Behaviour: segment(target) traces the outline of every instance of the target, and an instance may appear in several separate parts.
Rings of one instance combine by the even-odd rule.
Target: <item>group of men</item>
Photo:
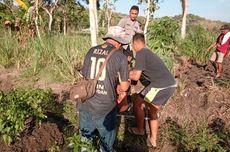
[[[79,108],[80,124],[80,133],[83,140],[92,142],[96,137],[100,136],[100,151],[105,152],[112,152],[116,135],[117,123],[117,105],[125,99],[130,86],[131,81],[139,81],[144,85],[144,89],[140,91],[133,102],[133,109],[136,120],[136,127],[129,127],[128,131],[133,134],[138,135],[145,135],[144,124],[144,108],[148,108],[149,117],[150,135],[147,141],[151,147],[157,147],[158,117],[158,110],[165,104],[175,91],[176,87],[176,82],[173,76],[159,57],[146,47],[144,34],[141,29],[140,25],[136,19],[139,12],[138,6],[132,6],[129,12],[129,16],[122,18],[117,26],[113,26],[108,29],[108,33],[103,38],[105,43],[91,48],[88,52],[85,58],[82,71],[84,78],[94,78],[107,56],[112,50],[116,49],[116,50],[109,59],[97,83],[96,92],[94,96],[81,103]],[[217,46],[216,57],[213,55],[211,61],[215,62],[217,59],[217,74],[220,74],[222,58],[220,43],[224,43],[219,41],[209,47]],[[131,58],[135,55],[135,63],[132,69],[129,68],[130,56]],[[82,151],[87,151],[87,149],[82,148]]]
[[[137,123],[137,127],[129,127],[128,131],[133,134],[138,135],[144,135],[144,107],[149,108],[150,126],[151,133],[148,140],[151,146],[156,147],[156,143],[158,124],[158,117],[157,112],[162,104],[163,106],[173,93],[176,87],[176,83],[174,78],[162,61],[159,57],[146,47],[144,34],[142,32],[140,25],[136,19],[139,12],[138,6],[132,6],[129,12],[129,16],[122,18],[117,26],[112,26],[108,29],[108,33],[103,38],[105,43],[91,48],[86,55],[83,66],[82,73],[85,78],[94,78],[107,56],[112,50],[117,49],[109,59],[97,83],[96,92],[94,96],[88,99],[83,103],[81,103],[79,108],[80,124],[80,133],[83,140],[92,142],[95,138],[99,136],[101,142],[100,147],[100,151],[105,152],[113,152],[113,145],[116,136],[117,122],[117,105],[126,98],[127,92],[130,87],[130,81],[137,81],[143,76],[145,80],[145,88],[139,93],[134,102],[134,113]],[[129,58],[133,56],[133,51],[135,55],[135,64],[131,70],[128,65],[130,61]],[[129,43],[132,43],[131,48],[133,50],[129,49]],[[82,151],[86,151],[88,150],[82,147]]]

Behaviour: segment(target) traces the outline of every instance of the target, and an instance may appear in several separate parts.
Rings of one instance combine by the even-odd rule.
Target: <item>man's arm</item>
[[[213,48],[217,46],[217,42],[216,41],[212,43],[207,49],[207,51],[208,51]]]
[[[117,91],[119,95],[119,92],[126,92],[128,89],[130,84],[128,80],[129,79],[128,70],[129,72],[128,67],[128,62],[126,58],[126,56],[121,63],[120,69],[118,73],[119,85],[117,87]]]
[[[140,79],[142,71],[140,70],[134,70],[129,73],[129,77],[131,80],[135,80],[136,81]]]
[[[122,27],[123,29],[125,26],[125,21],[126,23],[125,18],[122,18],[117,25],[118,26]]]

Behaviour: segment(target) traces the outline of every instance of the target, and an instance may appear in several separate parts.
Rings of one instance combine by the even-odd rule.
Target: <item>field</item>
[[[77,32],[73,34],[64,36],[60,34],[52,34],[43,36],[41,41],[36,38],[29,38],[23,41],[18,41],[17,35],[6,30],[2,30],[2,35],[0,43],[0,102],[0,109],[1,113],[0,120],[0,150],[7,152],[59,152],[78,151],[80,147],[86,146],[93,152],[94,148],[80,140],[79,129],[77,104],[71,102],[68,98],[68,91],[72,83],[79,78],[78,72],[81,68],[84,57],[90,45],[90,39],[88,34]],[[159,152],[230,152],[230,70],[229,66],[230,62],[230,55],[226,56],[223,65],[223,77],[216,79],[213,67],[207,62],[211,52],[205,52],[205,48],[209,46],[218,33],[213,29],[211,33],[202,25],[194,25],[189,28],[187,38],[184,40],[179,39],[178,32],[178,24],[172,19],[168,18],[164,18],[151,24],[148,37],[148,46],[163,59],[176,78],[178,86],[174,95],[160,112],[160,129],[157,149],[152,149],[147,146],[148,126],[146,120],[146,134],[143,136],[135,136],[128,133],[127,127],[135,125],[134,119],[132,113],[132,109],[117,118],[119,122],[117,138],[114,147],[117,152],[150,152],[154,151]],[[196,37],[199,33],[201,37]]]

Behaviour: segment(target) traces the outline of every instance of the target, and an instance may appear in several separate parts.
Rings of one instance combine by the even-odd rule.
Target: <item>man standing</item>
[[[145,84],[144,82],[145,88],[139,93],[134,102],[134,110],[136,121],[137,127],[132,128],[128,128],[129,132],[136,135],[144,135],[144,106],[147,106],[149,112],[150,122],[149,121],[150,129],[150,137],[147,139],[151,146],[156,147],[157,136],[158,126],[158,111],[160,107],[164,105],[176,89],[176,84],[175,80],[173,76],[169,71],[161,59],[145,46],[145,39],[144,35],[140,33],[137,33],[133,36],[132,45],[133,48],[136,53],[136,61],[135,66],[133,71],[131,71],[129,75],[131,80],[140,80],[141,76],[145,78]],[[146,83],[147,79],[148,83]]]
[[[115,139],[116,133],[116,116],[117,112],[116,107],[116,87],[120,95],[127,90],[129,86],[128,77],[128,65],[126,57],[120,49],[122,45],[129,44],[124,38],[124,32],[122,32],[122,28],[115,26],[109,28],[108,32],[103,39],[106,43],[94,47],[89,50],[85,58],[82,71],[85,78],[93,79],[96,75],[107,56],[113,49],[117,49],[112,55],[109,59],[98,81],[96,89],[96,94],[91,98],[80,104],[79,110],[80,114],[80,129],[81,135],[84,140],[90,141],[94,140],[98,131],[101,142],[100,151],[105,152],[113,152],[113,144]],[[119,86],[117,80],[119,74],[120,79]]]
[[[129,16],[126,16],[121,19],[118,24],[118,26],[122,27],[124,29],[125,33],[125,38],[130,42],[131,42],[132,38],[135,33],[142,33],[142,32],[139,22],[136,20],[139,13],[139,7],[135,5],[131,7],[129,12]]]
[[[230,29],[229,25],[222,25],[220,29],[221,31],[221,33],[216,40],[216,41],[211,44],[207,50],[208,51],[213,48],[215,47],[216,49],[215,51],[212,55],[210,59],[210,63],[211,62],[215,69],[216,74],[216,78],[217,78],[221,77],[222,69],[222,63],[225,56],[228,52],[228,48],[230,44]]]
[[[130,16],[126,16],[121,19],[118,24],[118,26],[122,27],[125,33],[125,39],[130,42],[131,42],[132,38],[135,33],[142,33],[142,31],[139,22],[136,20],[138,16],[139,12],[139,7],[135,5],[134,5],[130,8],[129,15]],[[124,53],[127,57],[129,63],[129,67],[132,68],[134,63],[134,57],[133,52],[130,47],[131,46],[127,45],[125,46],[123,51]],[[120,110],[120,112],[123,112],[127,110],[129,106],[128,103],[127,98],[123,98],[125,99],[119,104]]]

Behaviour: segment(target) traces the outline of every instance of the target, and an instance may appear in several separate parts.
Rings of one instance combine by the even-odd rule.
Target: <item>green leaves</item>
[[[92,146],[92,143],[85,138],[81,137],[79,134],[75,133],[75,134],[67,139],[69,141],[69,145],[68,146],[72,148],[73,148],[73,152],[77,152],[81,150],[81,148],[85,149],[87,151],[94,152],[98,151],[96,149],[96,147]]]
[[[175,50],[178,38],[178,29],[179,29],[176,21],[171,18],[167,17],[165,17],[160,20],[157,21],[150,24],[147,35],[148,41],[148,46],[158,55],[165,61],[165,63],[170,70],[173,66],[172,54]]]
[[[179,45],[179,47],[181,51],[181,53],[195,60],[201,61],[205,61],[208,60],[210,51],[209,53],[206,50],[210,44],[214,41],[212,36],[209,31],[208,31],[203,27],[199,25],[195,25],[197,26],[190,26],[188,29],[187,35],[186,39],[182,40]]]
[[[25,126],[24,123],[26,119],[31,117],[35,119],[35,121],[39,123],[43,119],[47,117],[44,114],[46,110],[47,104],[48,106],[51,101],[50,95],[51,91],[51,90],[34,89],[30,88],[25,88],[27,89],[17,89],[5,94],[2,92],[0,92],[0,114],[1,112],[0,119],[0,133],[3,139],[6,143],[10,143],[15,140],[19,137],[21,132],[23,131]]]

